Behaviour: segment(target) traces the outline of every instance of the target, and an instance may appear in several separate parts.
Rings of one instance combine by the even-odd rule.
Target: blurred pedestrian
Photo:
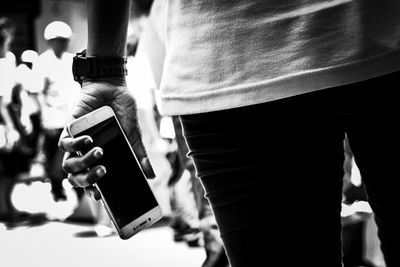
[[[169,149],[169,145],[162,137],[156,121],[157,116],[156,93],[158,89],[147,54],[139,50],[138,51],[139,42],[144,26],[145,20],[136,20],[130,24],[128,29],[127,50],[127,69],[128,73],[126,77],[127,87],[129,91],[136,101],[137,105],[138,116],[139,124],[142,130],[142,138],[146,148],[160,154],[165,154]]]
[[[62,169],[61,165],[62,161],[62,153],[57,149],[58,137],[65,125],[73,104],[79,92],[79,84],[73,80],[72,69],[72,63],[73,55],[67,51],[72,34],[72,30],[70,26],[64,22],[60,21],[53,21],[47,25],[44,31],[44,38],[48,44],[48,49],[40,54],[36,62],[32,68],[37,78],[36,89],[39,93],[39,100],[41,107],[42,124],[44,133],[43,148],[45,159],[45,166],[46,172],[51,181],[52,189],[52,194],[55,201],[66,200],[66,195],[61,181],[66,178],[66,174]]]
[[[20,165],[25,164],[24,169],[24,173],[29,171],[31,162],[38,152],[38,144],[41,131],[41,120],[40,107],[37,98],[37,94],[31,91],[34,86],[35,79],[32,67],[38,56],[37,52],[33,50],[25,50],[21,55],[19,64],[16,69],[16,85],[13,89],[11,98],[11,102],[9,106],[9,111],[13,122],[21,138],[16,148],[19,152],[21,156]]]
[[[11,199],[12,193],[18,174],[25,163],[16,149],[17,144],[20,140],[20,136],[12,117],[9,108],[12,102],[12,95],[16,85],[16,67],[15,56],[10,50],[10,45],[14,37],[15,25],[13,21],[6,17],[0,17],[0,222],[5,222],[10,227],[20,223],[24,223],[29,220],[29,214],[17,210],[14,206]]]
[[[358,165],[377,224],[382,249],[387,267],[400,267],[400,258],[396,255],[400,233],[397,213],[399,205],[396,188],[398,153],[400,146],[398,120],[397,87],[400,77],[400,4],[397,0],[380,1],[261,1],[197,1],[175,0],[168,1],[166,35],[167,49],[161,88],[162,104],[161,112],[165,115],[179,115],[189,152],[213,210],[232,267],[266,265],[295,266],[299,265],[337,267],[342,266],[341,227],[341,210],[344,151],[343,142],[346,133]],[[100,73],[93,73],[90,79],[83,78],[82,96],[72,113],[76,118],[102,105],[111,105],[119,116],[145,169],[149,170],[145,151],[138,135],[134,100],[122,92],[126,89],[123,76],[116,71],[106,78]],[[88,24],[89,32],[87,56],[121,58],[126,54],[121,44],[126,41],[126,31],[131,1],[98,1],[88,0]],[[77,140],[61,135],[60,148],[68,152],[64,165],[70,173],[71,182],[93,189],[90,185],[100,179],[93,170],[85,171],[88,165],[97,168],[94,156],[90,154],[84,159],[73,157]],[[309,210],[309,206],[317,199],[324,203],[324,207]]]

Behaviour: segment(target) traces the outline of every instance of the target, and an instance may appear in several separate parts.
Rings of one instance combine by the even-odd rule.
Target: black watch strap
[[[127,70],[126,66],[127,62],[127,57],[86,57],[86,50],[82,50],[84,51],[79,52],[74,56],[73,61],[72,69],[74,80],[82,84],[84,78],[106,77],[115,76],[123,76],[127,75]]]

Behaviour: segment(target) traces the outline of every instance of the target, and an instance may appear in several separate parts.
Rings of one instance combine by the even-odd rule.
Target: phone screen
[[[88,135],[92,137],[93,143],[85,153],[93,147],[98,146],[103,149],[104,155],[94,164],[105,166],[107,173],[97,183],[107,204],[113,215],[118,226],[122,228],[140,216],[159,205],[142,173],[142,172],[123,135],[115,118],[112,117],[80,133],[76,136]]]

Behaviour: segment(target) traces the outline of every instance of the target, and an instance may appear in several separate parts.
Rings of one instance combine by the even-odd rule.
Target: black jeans
[[[178,149],[179,157],[184,168],[190,172],[190,178],[193,192],[197,207],[197,211],[199,215],[199,220],[207,219],[214,216],[212,213],[209,202],[204,196],[204,190],[200,182],[195,175],[195,168],[191,159],[187,157],[188,150],[182,131],[181,123],[180,122],[179,117],[173,117],[174,128],[175,130]]]
[[[245,266],[269,266],[268,263],[277,262],[279,266],[313,266],[336,267],[341,266],[341,208],[344,152],[343,143],[346,132],[368,194],[368,200],[374,211],[387,267],[400,267],[399,245],[400,235],[400,224],[399,220],[400,200],[396,183],[400,179],[397,167],[400,157],[399,106],[396,91],[400,81],[400,72],[357,83],[328,89],[263,104],[223,111],[181,116],[185,136],[199,177],[204,185],[206,196],[212,205],[232,267]]]

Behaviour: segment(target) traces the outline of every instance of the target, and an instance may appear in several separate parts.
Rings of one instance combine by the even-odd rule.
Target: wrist
[[[98,81],[103,81],[120,84],[125,84],[125,75],[127,75],[127,69],[126,67],[127,61],[126,57],[102,57],[92,56],[88,57],[86,54],[86,50],[77,53],[73,60],[73,64],[72,69],[75,81],[79,82],[82,86],[84,80]]]
[[[108,76],[106,77],[84,77],[82,80],[82,87],[86,86],[87,84],[100,83],[105,83],[110,84],[114,86],[126,86],[126,81],[125,76]]]

